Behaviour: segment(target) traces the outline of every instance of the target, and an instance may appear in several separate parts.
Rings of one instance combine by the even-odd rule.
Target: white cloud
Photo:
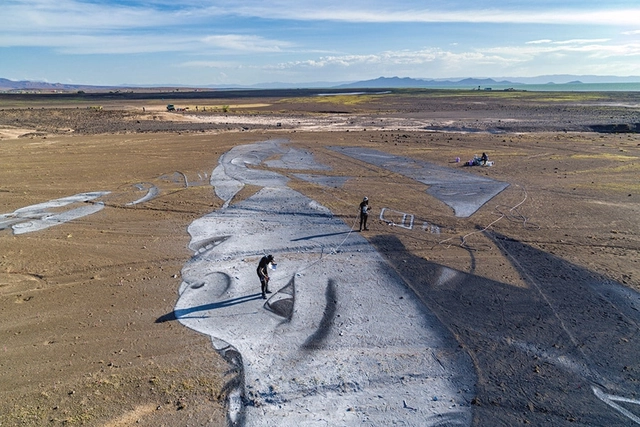
[[[204,38],[203,40],[204,44],[226,50],[240,52],[281,52],[285,48],[289,48],[293,46],[293,43],[282,41],[267,39],[258,36],[248,35],[212,35]]]
[[[535,40],[526,42],[525,44],[530,45],[546,44],[551,45],[564,45],[579,44],[583,44],[602,43],[610,41],[610,39],[604,39],[580,39],[562,40],[556,41],[549,39]]]
[[[337,67],[346,68],[364,66],[383,66],[387,67],[408,66],[423,66],[436,63],[445,64],[451,68],[458,68],[470,63],[485,64],[504,64],[519,60],[506,58],[496,54],[487,54],[480,52],[469,52],[457,53],[436,49],[426,49],[417,51],[388,51],[375,54],[361,55],[344,55],[326,56],[316,59],[300,61],[295,61],[264,67],[268,69],[298,69],[311,68],[315,69]]]
[[[494,7],[488,8],[479,7],[476,2],[454,8],[445,3],[447,9],[440,9],[442,2],[436,5],[440,7],[425,7],[422,2],[350,2],[321,2],[314,1],[282,2],[247,1],[243,2],[230,2],[224,6],[227,13],[250,17],[257,17],[271,19],[283,19],[309,21],[333,21],[371,23],[405,22],[430,23],[438,22],[451,23],[504,23],[571,24],[608,25],[637,25],[637,19],[640,14],[640,8],[613,9],[605,7],[591,9],[560,7],[556,8],[546,7],[539,9],[531,6],[515,9]],[[220,13],[219,8],[214,13]]]
[[[263,67],[265,71],[308,73],[347,73],[360,77],[370,75],[401,75],[418,77],[426,75],[430,77],[450,77],[454,75],[474,76],[481,75],[503,75],[510,70],[531,70],[540,69],[539,64],[552,64],[557,67],[564,67],[572,73],[581,74],[581,69],[571,67],[588,65],[594,69],[603,62],[624,63],[624,57],[640,56],[640,44],[603,44],[604,39],[580,40],[554,42],[550,40],[543,40],[518,46],[502,46],[458,52],[439,49],[388,51],[364,55],[330,55],[306,60],[285,62]],[[640,67],[626,65],[626,69],[639,71]],[[616,74],[615,69],[609,67],[606,74]],[[570,61],[566,64],[561,63],[568,58]]]
[[[604,43],[610,41],[610,39],[572,39],[570,40],[556,41],[551,43],[553,43],[559,45],[580,45],[598,43]]]
[[[564,55],[574,53],[582,53],[587,54],[592,57],[605,58],[616,56],[633,56],[640,55],[640,43],[609,43],[610,39],[575,39],[577,40],[554,41],[546,41],[543,43],[527,43],[526,46],[508,46],[487,48],[482,50],[483,52],[514,57],[528,58],[532,59],[544,55]]]
[[[177,67],[188,68],[220,68],[224,69],[233,68],[238,68],[242,65],[239,63],[228,61],[188,61],[177,65]]]
[[[146,7],[91,3],[72,0],[8,0],[6,4],[2,4],[2,31],[14,31],[27,33],[42,32],[63,32],[68,33],[80,31],[87,33],[93,33],[106,30],[147,28],[170,25],[178,20],[176,12],[159,10]]]
[[[522,24],[533,23],[542,24],[637,25],[640,8],[614,9],[606,8],[589,10],[562,8],[553,9],[548,7],[538,10],[531,6],[517,9],[483,8],[476,5],[454,8],[447,5],[447,9],[425,7],[422,2],[395,2],[293,1],[218,1],[213,6],[200,1],[154,1],[138,2],[131,5],[75,0],[4,0],[2,7],[3,30],[20,31],[25,29],[47,31],[65,31],[80,30],[92,32],[108,29],[158,28],[163,26],[196,25],[206,23],[212,19],[227,16],[237,16],[275,20],[327,21],[369,23],[437,23],[511,23]]]
[[[198,45],[197,39],[188,37],[176,37],[169,39],[163,36],[145,35],[141,36],[125,35],[70,35],[53,33],[53,34],[26,35],[18,37],[0,37],[0,47],[13,46],[36,47],[44,47],[51,48],[60,53],[67,54],[131,54],[165,52],[190,52]]]
[[[294,45],[285,41],[266,39],[258,36],[244,35],[215,35],[203,37],[195,35],[175,34],[170,36],[154,34],[147,34],[135,35],[127,33],[119,34],[105,34],[71,35],[54,33],[46,34],[35,34],[31,35],[0,37],[0,46],[27,46],[52,48],[61,53],[70,54],[127,54],[169,52],[179,52],[206,55],[222,51],[233,54],[248,53],[269,53],[280,52]]]
[[[639,69],[640,44],[638,25],[640,6],[606,10],[608,2],[590,2],[576,10],[560,9],[549,0],[528,3],[528,9],[482,8],[486,1],[465,2],[467,7],[455,9],[466,1],[440,2],[433,0],[399,0],[392,2],[377,0],[214,0],[122,0],[115,4],[104,0],[0,0],[0,48],[47,47],[53,54],[50,58],[75,64],[76,59],[57,54],[111,54],[117,54],[176,53],[172,62],[182,67],[181,74],[193,73],[199,79],[199,68],[226,72],[233,79],[268,79],[284,75],[302,81],[355,78],[375,74],[445,77],[452,75],[501,75],[510,70],[549,70],[553,67],[576,74],[602,67],[609,74],[629,73]],[[447,31],[435,35],[429,25],[411,27],[424,27],[425,39],[433,48],[419,50],[416,38],[394,37],[400,25],[386,26],[377,23],[466,23],[462,26],[440,26]],[[527,31],[537,28],[542,30],[529,41],[518,43],[518,36],[495,42],[495,37],[503,30],[491,25],[474,26],[473,23],[494,24],[554,24],[527,27]],[[34,73],[29,64],[5,63],[0,58],[0,70],[11,75],[19,66],[24,68],[23,74]],[[365,31],[359,36],[342,35],[347,22],[362,23]],[[363,34],[381,34],[360,44]],[[123,64],[136,57],[118,57]],[[344,43],[331,44],[342,36],[347,39]],[[448,30],[465,27],[459,34]],[[376,45],[386,46],[376,53]],[[323,39],[329,31],[333,32],[327,40]],[[182,60],[187,54],[193,61]],[[390,37],[383,37],[390,27]],[[148,70],[144,78],[150,79]]]

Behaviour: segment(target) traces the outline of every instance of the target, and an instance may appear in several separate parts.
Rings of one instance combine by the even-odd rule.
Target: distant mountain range
[[[389,78],[385,77],[381,77],[376,79],[357,82],[339,85],[334,87],[339,89],[350,88],[418,88],[459,87],[474,88],[480,86],[485,87],[493,85],[505,85],[522,84],[505,80],[499,81],[489,78],[478,79],[476,78],[466,78],[459,80],[449,80],[421,79],[393,77]]]
[[[577,85],[584,84],[625,83],[640,83],[640,76],[618,77],[620,76],[566,75],[547,75],[549,76],[525,77],[484,78],[438,79],[423,79],[392,77],[381,77],[376,79],[343,84],[334,86],[334,88],[433,88],[445,87],[448,88],[454,87],[467,88],[485,88],[493,86],[507,87],[510,86],[519,86],[535,84],[537,85],[544,84],[548,85],[561,84],[573,84]]]
[[[302,89],[307,88],[311,89],[320,88],[330,89],[395,88],[449,88],[453,87],[468,88],[487,88],[495,85],[503,87],[512,85],[517,86],[532,84],[568,84],[601,83],[640,83],[640,76],[621,77],[617,76],[571,75],[548,75],[533,77],[475,78],[425,79],[402,77],[380,77],[376,79],[351,82],[282,83],[278,82],[249,85],[214,85],[190,86],[166,84],[158,85],[135,85],[127,84],[112,86],[104,86],[82,85],[28,81],[16,81],[0,78],[0,90],[5,92],[12,91],[90,91],[145,89],[178,89],[182,88],[217,89]]]
[[[27,91],[36,90],[40,91],[44,90],[49,91],[67,91],[108,89],[111,87],[102,86],[82,85],[74,85],[58,83],[52,83],[33,81],[14,81],[3,78],[0,78],[0,91],[14,91],[18,90]]]

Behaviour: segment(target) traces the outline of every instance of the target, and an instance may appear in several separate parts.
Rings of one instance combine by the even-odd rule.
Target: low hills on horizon
[[[53,83],[34,81],[15,81],[0,77],[0,92],[50,91],[54,92],[118,90],[147,89],[172,89],[176,88],[211,89],[215,90],[230,89],[333,89],[420,88],[450,88],[487,89],[494,85],[502,87],[513,85],[521,86],[525,85],[584,84],[640,83],[640,76],[634,76],[622,77],[618,76],[572,75],[547,75],[534,77],[508,77],[496,79],[492,78],[467,78],[425,79],[405,77],[380,77],[375,79],[350,82],[337,82],[289,83],[274,82],[249,85],[195,85],[191,86],[170,84],[144,85],[125,84],[110,86],[104,86],[84,84],[73,84]]]

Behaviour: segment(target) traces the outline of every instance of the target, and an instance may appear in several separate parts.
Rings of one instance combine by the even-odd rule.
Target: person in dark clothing
[[[366,232],[368,230],[367,225],[368,213],[370,208],[368,204],[368,198],[364,197],[363,201],[361,202],[359,206],[360,218],[360,224],[359,231],[362,231],[363,227]]]
[[[488,158],[487,154],[483,152],[481,158],[481,163],[482,165],[486,165],[488,160]]]
[[[263,299],[266,299],[266,294],[271,293],[268,288],[269,279],[268,270],[269,265],[273,263],[274,259],[273,255],[269,255],[263,256],[260,261],[257,268],[257,273],[261,283],[261,290]]]

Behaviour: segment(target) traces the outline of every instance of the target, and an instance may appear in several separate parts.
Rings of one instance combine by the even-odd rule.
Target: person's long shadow
[[[478,379],[474,404],[474,425],[516,425],[527,421],[533,425],[588,425],[629,426],[633,419],[597,396],[596,389],[613,395],[637,399],[640,388],[640,343],[638,339],[640,319],[640,296],[602,276],[517,241],[495,234],[489,236],[520,273],[528,287],[521,288],[448,268],[411,254],[394,235],[374,237],[371,241],[422,300],[450,331],[468,352],[474,362]],[[640,407],[625,400],[632,417],[640,412]]]
[[[254,293],[256,294],[247,295],[222,301],[202,305],[183,309],[178,309],[159,317],[154,323],[161,323],[187,317],[187,315],[197,312],[218,309],[244,303],[262,298],[261,293]]]

